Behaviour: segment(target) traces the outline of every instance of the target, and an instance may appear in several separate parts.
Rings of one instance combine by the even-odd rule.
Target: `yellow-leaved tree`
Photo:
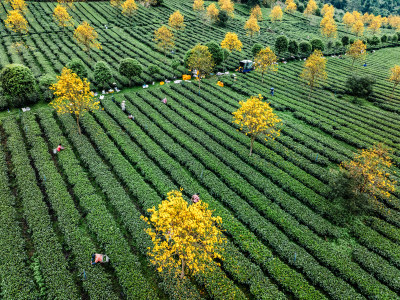
[[[49,105],[53,107],[56,110],[57,114],[62,114],[69,113],[75,116],[79,134],[81,134],[81,131],[79,123],[79,119],[87,112],[97,110],[99,109],[99,101],[95,100],[93,92],[90,91],[90,81],[89,83],[85,77],[83,80],[69,69],[63,68],[61,75],[57,77],[57,82],[50,87],[54,94],[55,98]]]
[[[364,25],[362,21],[363,20],[359,20],[355,21],[355,22],[352,27],[352,32],[356,34],[356,36],[362,36],[364,31]]]
[[[316,0],[309,0],[308,4],[307,5],[305,10],[304,11],[304,15],[309,16],[313,15],[317,9],[318,7],[316,2],[314,1]]]
[[[53,17],[58,26],[62,27],[64,29],[63,30],[67,27],[73,26],[73,20],[72,18],[65,7],[59,4],[54,8]]]
[[[127,0],[121,4],[122,12],[122,14],[127,16],[130,17],[138,10],[138,7],[135,1],[136,0]]]
[[[19,10],[12,10],[8,12],[7,17],[4,22],[5,22],[5,26],[10,30],[20,35],[24,34],[28,32],[28,23],[24,17]]]
[[[122,6],[121,5],[123,2],[123,0],[110,0],[110,5],[116,9],[118,13],[118,9]]]
[[[203,11],[204,9],[204,1],[202,0],[194,0],[193,6],[193,10],[198,11]]]
[[[256,56],[255,57],[254,62],[255,66],[255,70],[261,73],[261,78],[263,83],[264,75],[264,74],[268,74],[270,72],[274,72],[278,71],[277,58],[274,52],[268,47],[267,48],[260,50]]]
[[[100,49],[102,49],[101,45],[97,39],[98,39],[98,34],[95,30],[90,24],[85,21],[84,21],[75,29],[74,33],[74,37],[78,44],[80,44],[84,47],[84,51],[88,53],[89,57],[91,57],[90,54],[90,48],[102,50]]]
[[[221,217],[212,215],[213,211],[208,209],[208,204],[201,200],[190,205],[184,200],[181,191],[174,190],[167,193],[167,199],[158,205],[157,209],[154,207],[147,211],[151,214],[150,218],[144,217],[140,217],[150,226],[146,230],[147,234],[151,237],[153,245],[149,253],[151,263],[156,267],[159,272],[166,272],[173,275],[178,276],[182,279],[186,276],[190,276],[209,271],[212,271],[215,266],[214,259],[223,259],[223,253],[226,240],[223,236],[220,227],[222,223]]]
[[[255,18],[259,21],[262,21],[263,19],[262,13],[261,9],[259,5],[254,6],[251,10],[251,16]]]
[[[295,0],[286,0],[285,5],[286,3],[286,6],[285,11],[288,12],[292,13],[297,10],[297,6],[295,2],[293,1]]]
[[[383,17],[379,16],[374,17],[374,15],[372,19],[369,23],[368,29],[370,29],[373,35],[379,33],[380,29],[382,25],[382,18]]]
[[[321,10],[321,14],[324,16],[328,16],[332,18],[334,17],[334,10],[335,10],[333,6],[330,4],[324,4],[323,8]]]
[[[352,67],[354,66],[354,62],[357,60],[365,60],[367,53],[366,48],[368,47],[361,40],[357,40],[352,44],[350,45],[346,53],[352,60]]]
[[[257,20],[254,16],[250,16],[250,17],[246,22],[244,26],[244,28],[247,32],[248,36],[249,34],[251,38],[251,41],[255,33],[257,33],[260,31],[260,27]]]
[[[238,124],[240,129],[245,132],[246,135],[250,136],[250,151],[249,156],[251,156],[254,142],[257,137],[261,137],[266,140],[270,139],[273,140],[280,135],[280,131],[279,126],[282,122],[275,113],[268,103],[262,101],[263,97],[261,95],[257,96],[252,96],[245,101],[239,101],[239,109],[235,112],[233,112],[233,123]]]
[[[11,0],[11,6],[13,9],[14,10],[18,10],[22,13],[25,14],[27,10],[27,6],[25,1],[23,0]]]
[[[283,12],[280,6],[278,5],[277,5],[273,7],[270,14],[271,22],[280,21],[282,20],[283,16]]]
[[[186,25],[184,23],[184,16],[180,13],[179,9],[169,16],[169,26],[175,30],[177,31],[181,30],[185,30],[184,29]]]
[[[321,31],[322,35],[327,37],[328,38],[336,38],[337,34],[337,27],[336,23],[333,18],[327,15],[322,19],[320,26],[321,26]]]
[[[226,11],[226,12],[232,19],[234,16],[234,5],[232,1],[230,0],[219,0],[218,2],[219,6],[222,11]]]
[[[343,17],[342,20],[342,21],[345,25],[348,31],[352,27],[355,22],[355,18],[354,18],[353,14],[352,14],[348,12],[346,12]]]
[[[206,16],[210,23],[214,23],[219,20],[218,19],[219,11],[215,4],[216,3],[212,3],[207,7],[206,12]]]
[[[169,29],[164,25],[155,31],[154,36],[154,40],[156,43],[157,48],[158,48],[163,52],[165,57],[166,57],[166,55],[167,51],[171,51],[174,48],[175,44],[174,39],[174,35],[170,29]]]
[[[382,144],[378,144],[368,149],[362,149],[359,153],[354,155],[353,160],[346,161],[341,163],[340,167],[348,179],[352,182],[350,191],[355,199],[359,199],[377,204],[379,203],[377,199],[388,199],[395,190],[396,181],[391,178],[390,169],[392,162],[390,156],[390,150]],[[362,198],[363,195],[367,196],[367,200]]]
[[[392,92],[390,98],[391,99],[393,98],[394,92],[397,86],[400,82],[400,67],[399,65],[395,65],[392,69],[391,67],[390,76],[388,80],[393,83],[393,87]]]
[[[394,16],[392,15],[388,17],[388,22],[391,27],[397,31],[399,31],[400,29],[400,16]]]
[[[62,5],[66,5],[70,7],[71,8],[73,7],[74,3],[75,0],[57,0],[58,3]]]
[[[305,61],[303,70],[301,74],[300,73],[301,78],[305,80],[307,84],[310,88],[309,95],[309,99],[314,88],[318,86],[321,81],[326,80],[327,76],[326,70],[326,58],[324,58],[322,52],[319,50],[315,50]]]
[[[221,43],[221,48],[226,49],[230,52],[235,51],[236,51],[240,52],[242,49],[242,43],[238,38],[236,33],[231,32],[227,32],[224,39]],[[223,57],[223,62],[224,60],[225,62],[225,57]],[[223,52],[223,56],[224,56],[224,50]]]
[[[190,55],[188,59],[187,64],[191,70],[197,70],[197,78],[200,90],[201,79],[211,73],[214,67],[214,61],[208,47],[200,44],[197,44],[194,48],[190,50]]]

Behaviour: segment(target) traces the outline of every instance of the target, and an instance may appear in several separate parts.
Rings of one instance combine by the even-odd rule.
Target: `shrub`
[[[336,49],[340,49],[338,48],[342,47],[342,43],[340,41],[336,41],[335,46]]]
[[[374,85],[375,81],[376,80],[369,76],[365,76],[351,75],[353,76],[349,76],[346,82],[346,86],[348,90],[349,94],[350,94],[356,97],[364,97],[366,98],[370,96],[373,92],[373,83]]]
[[[301,13],[303,13],[305,9],[304,4],[303,3],[299,3],[297,6],[298,11]]]
[[[300,42],[299,47],[300,52],[307,55],[312,51],[312,46],[309,42],[305,41],[301,41],[303,42]]]
[[[29,103],[35,102],[37,99],[37,95],[35,95],[36,89],[36,82],[32,72],[28,67],[18,64],[10,64],[3,68],[0,74],[0,83],[3,89],[3,94],[8,97],[8,105],[11,107],[21,107]]]
[[[119,71],[121,75],[127,77],[129,81],[129,85],[131,85],[133,77],[139,76],[140,75],[142,71],[142,67],[138,61],[134,59],[130,58],[126,58],[121,61],[119,68]],[[137,82],[137,80],[134,81]]]
[[[341,40],[344,47],[348,45],[349,45],[350,40],[348,36],[343,36]]]
[[[278,36],[275,42],[275,51],[279,54],[288,50],[288,41],[287,37],[282,35],[283,36]]]
[[[372,45],[375,46],[379,44],[380,42],[380,41],[379,37],[375,36],[373,36],[371,40],[368,42]]]
[[[103,61],[100,61],[96,63],[94,73],[94,78],[97,85],[102,88],[106,88],[112,78],[112,74],[110,68],[107,63]]]
[[[160,74],[161,72],[161,71],[160,67],[152,64],[148,66],[148,71],[151,76],[154,77],[154,75]]]
[[[383,35],[381,38],[381,42],[384,43],[388,41],[388,36],[387,35]]]
[[[332,40],[329,40],[326,45],[327,49],[330,49],[328,50],[332,49],[334,44]]]
[[[229,19],[228,13],[226,11],[222,10],[220,10],[218,16],[218,20],[217,24],[222,27],[226,27],[227,23]]]
[[[254,58],[258,53],[259,51],[263,49],[263,46],[261,44],[257,43],[256,42],[253,46],[251,51]]]
[[[397,34],[395,34],[391,37],[391,41],[394,43],[397,43],[398,42],[398,38]]]
[[[205,44],[205,46],[207,46],[209,51],[211,54],[214,61],[215,65],[216,66],[221,64],[223,60],[223,55],[221,47],[215,42],[213,41]]]
[[[289,42],[288,46],[288,50],[291,54],[295,55],[298,54],[299,48],[299,46],[297,42],[298,41],[292,40],[290,41]]]
[[[46,74],[42,76],[41,76],[39,80],[39,87],[41,92],[42,92],[44,100],[48,102],[53,98],[53,92],[54,91],[50,90],[50,86],[56,82],[57,80],[56,76],[52,74]]]
[[[65,66],[69,69],[70,69],[80,77],[81,79],[89,77],[88,76],[88,71],[85,65],[82,60],[78,58],[74,58]]]
[[[311,41],[312,51],[317,50],[324,51],[324,45],[322,41],[323,40],[318,39],[314,39]]]

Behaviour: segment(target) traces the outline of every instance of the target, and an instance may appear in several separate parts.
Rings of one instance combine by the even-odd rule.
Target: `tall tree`
[[[216,23],[214,22],[218,21],[219,10],[218,9],[214,3],[211,3],[207,8],[206,12],[206,16],[210,23]]]
[[[375,16],[377,17],[373,17],[369,24],[368,29],[370,29],[373,35],[379,33],[380,29],[382,25],[382,17],[380,16]]]
[[[249,34],[251,38],[251,41],[255,33],[257,33],[260,31],[260,27],[258,24],[257,20],[254,16],[250,16],[250,17],[246,22],[244,26],[244,28],[247,32],[248,36]]]
[[[170,29],[169,29],[164,25],[155,31],[154,35],[154,39],[158,48],[162,51],[163,51],[165,58],[166,56],[167,51],[171,51],[174,47],[175,45],[174,38],[175,40],[174,35]]]
[[[208,74],[212,72],[214,65],[215,64],[213,60],[212,55],[208,49],[208,47],[200,44],[198,44],[192,49],[191,49],[187,64],[192,70],[197,70],[197,78],[200,90],[200,87],[201,79],[208,75]]]
[[[273,7],[270,14],[271,22],[280,21],[282,20],[283,16],[283,12],[280,6],[278,5],[277,5]]]
[[[304,11],[304,15],[306,15],[308,17],[314,14],[318,7],[315,1],[316,0],[309,0],[308,4],[307,5],[305,10]]]
[[[286,0],[285,5],[286,3],[286,6],[285,11],[288,12],[292,13],[297,10],[297,6],[295,2],[293,1],[295,0]]]
[[[11,0],[11,6],[13,9],[14,10],[18,10],[22,13],[25,14],[27,10],[27,6],[25,1],[23,0]]]
[[[281,122],[277,115],[273,113],[273,110],[268,103],[262,101],[263,97],[261,95],[257,96],[252,96],[245,101],[239,101],[239,109],[235,112],[233,112],[233,123],[238,124],[241,130],[245,132],[246,135],[250,136],[250,149],[249,156],[251,156],[254,142],[258,137],[262,137],[266,140],[270,139],[273,140],[280,135],[280,129],[278,128]]]
[[[364,31],[364,25],[362,21],[360,20],[359,20],[355,22],[352,27],[352,32],[356,34],[356,36],[362,36]]]
[[[90,91],[90,84],[85,77],[83,80],[69,69],[63,68],[61,75],[57,77],[57,82],[50,87],[54,92],[55,99],[49,104],[55,109],[58,114],[62,114],[69,113],[75,116],[79,134],[81,134],[81,129],[79,124],[79,120],[86,112],[100,109],[99,108],[99,102],[94,99],[93,92]]]
[[[234,17],[234,5],[232,1],[230,0],[219,0],[218,3],[220,7],[221,10],[224,11],[232,18]]]
[[[343,17],[342,20],[342,21],[345,25],[348,30],[352,27],[355,22],[355,18],[352,13],[346,12]]]
[[[314,87],[317,87],[321,81],[327,79],[327,74],[325,70],[326,66],[326,60],[323,56],[322,52],[319,50],[315,50],[307,59],[304,64],[303,70],[301,74],[301,78],[305,80],[307,84],[310,88],[309,95],[308,97],[310,97]]]
[[[5,26],[10,30],[15,32],[19,34],[20,36],[28,32],[28,23],[24,17],[20,12],[19,10],[12,10],[8,12],[7,17],[4,22],[5,22]]]
[[[212,270],[214,265],[213,261],[217,258],[221,259],[225,239],[222,234],[220,228],[222,222],[222,218],[212,216],[212,211],[208,209],[208,204],[201,200],[188,206],[188,202],[184,200],[181,192],[174,190],[167,193],[167,199],[161,202],[157,209],[154,207],[147,211],[151,214],[150,218],[141,217],[149,226],[146,232],[151,238],[153,244],[149,254],[151,263],[156,267],[159,272],[168,272],[173,275],[179,275],[182,280],[185,276],[203,273],[207,270]]]
[[[236,33],[231,32],[227,32],[224,39],[221,43],[221,48],[226,49],[230,52],[235,51],[239,51],[239,53],[242,49],[242,43],[238,38]],[[223,52],[223,59],[225,62],[226,57],[225,56],[224,50]]]
[[[169,16],[169,26],[175,30],[177,31],[181,30],[185,30],[184,29],[186,25],[184,23],[184,16],[180,13],[179,9]]]
[[[101,45],[97,39],[98,39],[98,34],[95,30],[90,24],[83,20],[82,24],[77,27],[74,32],[74,37],[76,41],[84,47],[84,51],[88,53],[88,54],[90,58],[90,48],[102,50],[100,49],[102,49]]]
[[[53,17],[58,26],[63,28],[63,31],[66,27],[70,27],[73,26],[73,20],[72,18],[65,7],[59,4],[54,8]]]
[[[202,0],[194,0],[193,6],[193,10],[198,11],[203,11],[204,9],[204,1]]]
[[[364,60],[367,54],[366,50],[367,46],[361,40],[357,40],[352,44],[351,44],[346,53],[352,60],[352,67],[354,66],[354,62],[357,60]]]
[[[336,38],[337,34],[337,27],[336,23],[333,18],[328,15],[326,15],[322,20],[320,25],[321,27],[321,31],[322,35],[327,37],[328,38]]]
[[[334,16],[334,12],[335,8],[330,4],[324,4],[323,9],[322,7],[321,14],[324,16],[329,16],[331,18],[335,17]]]
[[[122,12],[122,14],[127,16],[130,17],[138,10],[138,7],[135,1],[136,0],[127,0],[121,4]]]
[[[391,99],[393,98],[394,92],[397,86],[400,82],[400,67],[399,65],[395,65],[391,70],[390,76],[388,80],[392,82],[393,82],[393,87],[390,98]]]
[[[262,21],[263,19],[262,13],[261,9],[259,5],[254,6],[251,10],[251,16],[255,18],[259,21]]]
[[[342,162],[340,165],[341,171],[345,173],[346,177],[353,182],[351,193],[352,193],[352,200],[359,199],[364,195],[367,196],[367,201],[378,204],[377,198],[388,199],[395,190],[396,181],[392,179],[391,170],[392,162],[390,156],[390,150],[380,143],[368,149],[363,149],[357,154],[355,154],[353,160]]]
[[[264,74],[268,74],[270,72],[274,72],[278,71],[277,58],[274,52],[268,47],[267,48],[260,50],[256,55],[254,60],[255,66],[255,70],[261,73],[261,78],[263,83],[264,78]]]

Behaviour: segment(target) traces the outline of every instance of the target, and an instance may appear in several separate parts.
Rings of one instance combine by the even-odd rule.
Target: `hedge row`
[[[34,164],[42,181],[49,202],[57,217],[57,220],[64,239],[69,248],[73,257],[73,263],[77,270],[76,276],[86,273],[87,279],[82,281],[83,288],[91,298],[98,299],[102,297],[107,297],[107,299],[118,299],[118,295],[112,291],[112,284],[108,274],[106,274],[103,268],[91,267],[89,263],[92,254],[100,251],[96,248],[87,232],[80,225],[82,218],[76,207],[72,198],[68,191],[65,183],[53,162],[48,146],[41,136],[42,132],[35,120],[34,113],[23,114],[22,123],[23,128],[26,128],[25,133],[27,143],[30,147],[30,154]]]
[[[32,274],[27,266],[26,262],[28,259],[24,246],[24,241],[19,223],[18,223],[16,210],[13,206],[15,200],[9,188],[10,183],[7,173],[5,154],[2,147],[0,145],[0,242],[0,254],[1,260],[0,267],[1,289],[1,297],[5,299],[35,299],[40,297]]]
[[[79,295],[71,273],[69,273],[67,263],[63,254],[63,250],[53,229],[50,219],[48,209],[45,203],[40,189],[37,184],[37,179],[34,171],[31,166],[28,154],[25,148],[24,141],[15,119],[9,117],[3,121],[4,129],[8,136],[7,141],[7,147],[11,154],[11,161],[13,165],[13,172],[15,176],[18,192],[22,202],[24,217],[31,232],[31,235],[40,264],[43,273],[47,292],[47,297],[61,299],[78,299]]]
[[[87,166],[95,181],[100,187],[112,206],[118,213],[118,215],[125,227],[129,232],[140,252],[145,255],[151,245],[151,240],[145,232],[146,224],[140,220],[141,213],[137,210],[136,206],[102,160],[98,156],[96,151],[84,137],[73,134],[73,144],[70,144],[65,137],[50,113],[42,111],[39,115],[42,126],[49,141],[55,144],[61,139],[67,150],[74,146],[82,162]],[[83,197],[89,192],[94,192],[87,174],[78,161],[73,152],[65,150],[59,153],[58,160],[67,176],[70,184],[75,186],[74,190],[78,197]],[[161,285],[172,298],[176,299],[180,295],[185,295],[190,298],[197,299],[201,297],[192,285],[185,282],[180,290],[174,279],[165,277]],[[68,124],[68,131],[76,131],[72,120],[64,120],[65,124]]]
[[[171,179],[157,167],[153,161],[149,159],[142,149],[135,143],[129,140],[128,134],[118,127],[118,124],[104,113],[98,113],[94,115],[116,144],[117,148],[125,154],[130,163],[134,165],[148,182],[152,182],[153,187],[158,191],[158,194],[165,195],[172,187],[178,190],[179,186],[175,183],[171,182]],[[232,276],[241,283],[250,285],[250,289],[257,293],[253,295],[257,298],[280,298],[284,295],[278,293],[275,286],[270,283],[263,275],[261,270],[253,264],[248,261],[229,241],[227,248],[230,249],[225,251],[223,267]],[[130,126],[132,122],[122,114],[122,118],[118,119],[119,122],[127,126],[127,132],[132,130]],[[119,110],[115,107],[109,107],[113,116]]]

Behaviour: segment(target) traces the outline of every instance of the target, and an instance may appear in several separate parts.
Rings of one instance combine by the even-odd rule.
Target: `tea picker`
[[[108,256],[104,254],[100,254],[94,253],[93,255],[92,253],[91,261],[91,265],[94,265],[98,263],[105,263],[109,262],[109,258]]]

